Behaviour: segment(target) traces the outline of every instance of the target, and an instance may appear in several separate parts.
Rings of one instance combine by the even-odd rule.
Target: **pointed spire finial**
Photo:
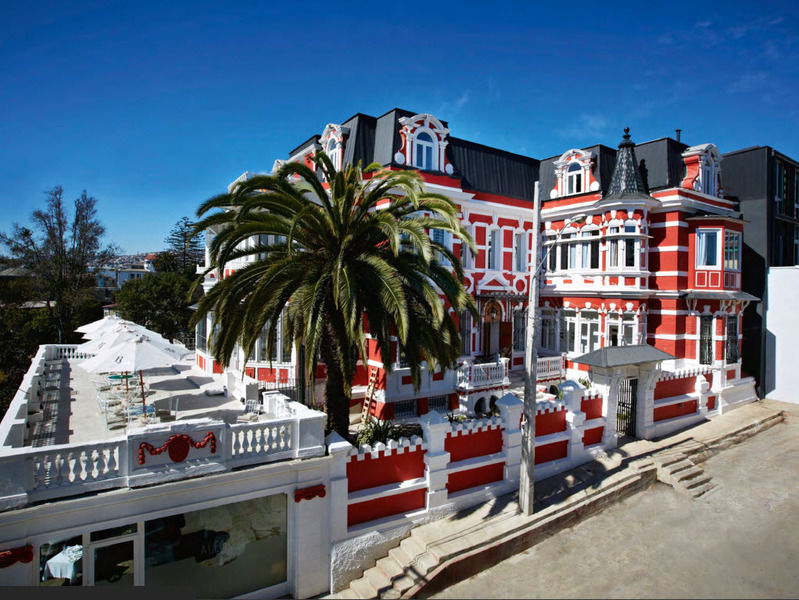
[[[631,136],[630,135],[629,133],[630,129],[629,127],[625,127],[624,129],[625,135],[622,137],[626,140],[629,140]]]

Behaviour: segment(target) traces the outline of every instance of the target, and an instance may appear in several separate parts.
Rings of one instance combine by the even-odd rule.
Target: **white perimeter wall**
[[[797,292],[799,292],[799,267],[771,267],[768,276],[768,303],[766,315],[767,328],[765,345],[766,351],[766,389],[772,389],[767,394],[767,398],[788,402],[799,403],[799,337],[799,308],[797,304]]]

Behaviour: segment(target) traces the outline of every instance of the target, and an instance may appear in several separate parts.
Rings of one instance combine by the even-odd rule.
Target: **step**
[[[378,593],[392,587],[392,581],[384,574],[382,570],[377,567],[372,567],[364,572],[363,576]]]
[[[376,567],[380,569],[386,577],[390,580],[400,577],[404,572],[404,567],[397,563],[390,555],[377,560]]]
[[[670,464],[666,469],[670,475],[689,469],[697,466],[691,461],[687,459]]]
[[[667,467],[676,463],[678,463],[686,459],[685,455],[679,452],[673,454],[664,452],[663,454],[659,454],[654,457],[655,461],[663,467]]]
[[[414,565],[419,572],[423,574],[427,574],[439,565],[439,561],[431,552],[425,552],[416,556],[414,560]]]
[[[412,587],[417,584],[417,578],[408,575],[404,575],[404,576],[398,579],[394,582],[393,589],[397,591],[401,594],[408,590]]]
[[[398,546],[389,550],[388,555],[393,560],[402,568],[404,573],[412,564],[412,557],[408,556],[408,555],[403,548]]]
[[[693,497],[698,498],[718,488],[718,485],[710,481],[709,481],[699,486],[695,487],[690,490]]]
[[[405,538],[400,542],[400,546],[412,560],[419,555],[423,554],[427,550],[426,545],[414,536],[412,535]]]
[[[359,598],[377,598],[377,591],[367,579],[363,577],[350,583],[350,589],[357,594]]]
[[[692,478],[688,480],[684,480],[680,482],[683,487],[691,492],[695,488],[703,484],[707,483],[711,481],[711,476],[705,474],[705,475]]]
[[[355,599],[360,598],[352,589],[348,587],[338,592],[334,597],[344,599]]]
[[[686,480],[694,478],[704,474],[704,472],[700,467],[693,466],[693,467],[680,471],[672,477],[672,480],[676,482],[683,482]]]

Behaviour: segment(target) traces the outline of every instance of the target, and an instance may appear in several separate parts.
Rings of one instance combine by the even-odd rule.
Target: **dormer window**
[[[582,167],[574,161],[569,167],[567,171],[567,195],[583,193],[582,178]]]
[[[454,169],[447,159],[445,150],[448,144],[447,137],[450,131],[437,118],[429,114],[419,114],[412,117],[403,117],[399,119],[402,144],[399,150],[394,154],[394,160],[397,164],[411,166],[418,169],[428,171],[440,171],[452,176]]]
[[[688,148],[682,155],[686,171],[685,177],[681,183],[681,187],[716,197],[723,197],[720,180],[720,169],[721,155],[714,144],[704,144]]]
[[[334,124],[328,124],[325,128],[319,140],[321,146],[333,164],[335,170],[341,170],[343,167],[343,151],[346,136],[349,134],[349,128]]]
[[[594,192],[599,190],[599,184],[592,174],[593,158],[591,153],[582,150],[572,149],[563,154],[559,159],[554,162],[556,185],[550,192],[550,197],[555,198],[563,196],[586,193],[590,191]]]

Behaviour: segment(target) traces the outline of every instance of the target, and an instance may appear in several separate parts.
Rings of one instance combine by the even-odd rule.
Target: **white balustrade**
[[[50,448],[37,452],[30,457],[33,469],[33,491],[44,489],[89,483],[121,476],[120,465],[120,452],[124,454],[127,442],[124,438],[113,441],[95,444],[69,445]]]
[[[231,447],[230,452],[231,460],[249,464],[257,462],[271,462],[263,458],[293,451],[293,443],[296,438],[296,422],[292,419],[288,420],[259,422],[231,425],[228,434]]]

